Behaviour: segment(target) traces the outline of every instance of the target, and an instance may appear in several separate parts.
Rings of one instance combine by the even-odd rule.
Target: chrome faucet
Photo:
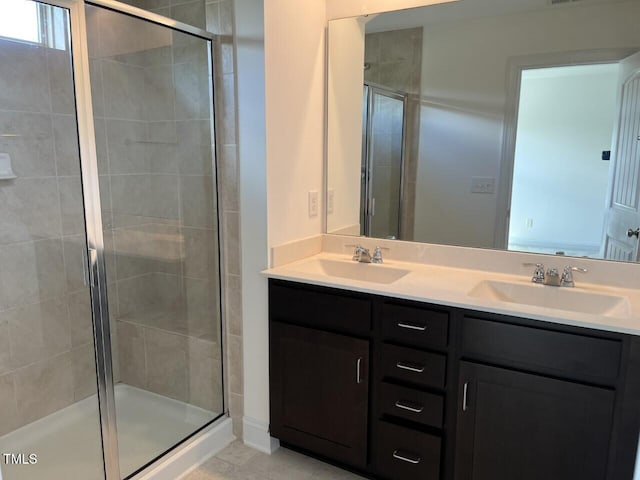
[[[363,263],[383,264],[382,250],[389,250],[389,248],[385,247],[376,246],[372,255],[370,250],[366,248],[359,244],[350,244],[344,246],[348,247],[352,247],[355,249],[351,260]]]
[[[534,283],[544,284],[545,280],[545,276],[544,265],[539,263],[533,263],[525,262],[522,266],[536,266],[531,280]]]
[[[347,245],[355,248],[352,258],[352,260],[362,263],[372,263],[372,259],[371,254],[369,250],[360,245]]]
[[[546,272],[543,284],[553,286],[561,286],[561,277],[557,268],[548,268]]]
[[[548,268],[545,273],[544,265],[539,263],[523,263],[524,266],[536,266],[531,281],[534,283],[542,284],[551,286],[574,287],[575,283],[573,277],[573,272],[587,273],[587,269],[570,266],[565,266],[565,267],[561,276],[557,268]]]
[[[575,285],[573,277],[573,272],[587,273],[588,271],[587,269],[570,266],[565,266],[562,276],[561,281],[561,286],[568,287],[574,287]]]
[[[385,247],[376,246],[374,250],[374,253],[371,260],[373,264],[374,263],[379,264],[383,263],[382,252],[382,250],[389,250],[389,248]]]

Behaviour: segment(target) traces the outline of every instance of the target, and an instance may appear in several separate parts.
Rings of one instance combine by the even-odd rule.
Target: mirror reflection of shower
[[[405,117],[407,97],[406,93],[393,91],[379,86],[365,85],[363,107],[363,155],[361,173],[361,199],[360,216],[361,234],[378,238],[400,238],[403,189],[403,169],[405,137]]]
[[[362,145],[363,165],[361,183],[361,200],[360,233],[371,237],[414,240],[416,186],[420,133],[421,62],[423,31],[421,27],[387,31],[370,31],[368,26],[364,44],[364,84],[370,98],[364,102],[363,130],[369,134]]]

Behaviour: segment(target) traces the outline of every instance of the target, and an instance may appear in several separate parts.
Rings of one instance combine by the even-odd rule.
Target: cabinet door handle
[[[468,382],[465,382],[463,388],[463,396],[462,409],[464,413],[466,411],[468,407],[468,402],[467,404],[468,399],[467,394],[468,396]]]
[[[357,384],[360,384],[362,380],[361,377],[361,363],[362,359],[361,357],[357,359],[356,370],[356,376]]]
[[[396,363],[396,367],[400,369],[409,371],[417,373],[423,373],[425,369],[425,366],[413,365],[400,361]]]
[[[419,464],[421,460],[421,457],[417,456],[416,458],[410,458],[412,457],[405,455],[407,454],[401,455],[398,450],[394,450],[393,454],[393,458],[409,463],[414,464]]]
[[[412,330],[421,331],[425,331],[427,327],[425,326],[427,325],[419,325],[400,322],[396,324],[398,327]]]
[[[395,402],[395,406],[398,408],[409,411],[415,413],[420,413],[424,410],[424,406],[414,407],[406,404],[399,400]]]

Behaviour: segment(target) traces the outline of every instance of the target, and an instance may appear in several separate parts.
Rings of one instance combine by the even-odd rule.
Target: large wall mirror
[[[455,2],[360,17],[331,20],[328,25],[327,136],[327,232],[431,243],[599,258],[637,262],[640,219],[640,0],[462,0]]]

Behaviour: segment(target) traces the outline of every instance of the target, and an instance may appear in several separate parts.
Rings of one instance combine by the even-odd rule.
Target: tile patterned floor
[[[267,455],[247,447],[239,441],[235,441],[224,450],[189,474],[183,480],[359,480],[364,480],[364,478],[311,458],[283,448],[278,449],[273,455]]]

